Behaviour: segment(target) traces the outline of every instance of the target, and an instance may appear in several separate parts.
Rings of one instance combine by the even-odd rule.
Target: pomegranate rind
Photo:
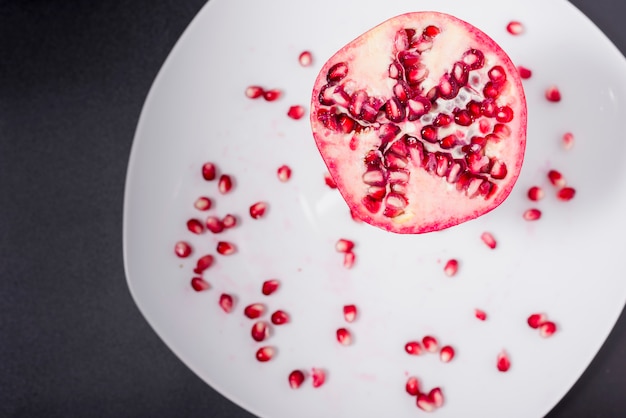
[[[414,12],[397,16],[378,25],[350,42],[331,57],[322,67],[313,87],[310,117],[311,128],[318,149],[343,198],[357,219],[387,231],[403,234],[416,234],[442,230],[482,216],[499,206],[510,194],[520,174],[526,145],[527,111],[524,90],[516,67],[503,49],[489,36],[474,26],[453,16],[437,12]],[[485,147],[491,155],[506,164],[505,178],[490,178],[490,184],[496,185],[481,195],[469,197],[448,181],[445,176],[437,176],[423,168],[425,162],[409,159],[410,178],[405,186],[404,195],[406,207],[396,213],[386,213],[384,201],[368,205],[368,198],[372,192],[371,185],[365,184],[363,176],[367,169],[365,157],[372,149],[381,152],[381,125],[394,124],[402,129],[395,141],[403,135],[419,137],[421,130],[449,103],[440,98],[435,100],[427,118],[410,121],[406,117],[398,122],[391,122],[383,107],[378,112],[376,122],[365,121],[361,115],[350,114],[347,101],[353,100],[357,92],[364,90],[369,98],[378,98],[386,104],[398,95],[393,90],[397,80],[391,78],[389,67],[394,61],[394,51],[398,31],[402,29],[415,29],[416,33],[431,25],[440,28],[440,33],[434,37],[432,51],[420,55],[430,72],[420,86],[423,95],[438,85],[443,76],[452,73],[452,65],[462,59],[464,53],[472,49],[480,49],[484,54],[484,67],[469,71],[469,77],[477,76],[481,87],[489,81],[489,71],[498,66],[505,70],[506,80],[495,100],[498,107],[512,109],[514,118],[505,122],[510,135]],[[323,103],[321,99],[330,85],[333,89],[340,84],[347,94],[342,105],[340,96],[334,103]],[[343,63],[348,63],[347,75],[336,69]],[[467,97],[473,97],[468,84],[461,89]],[[394,193],[386,183],[386,197]],[[489,120],[492,125],[497,123],[494,115]],[[436,150],[431,147],[427,150],[434,155]],[[476,122],[476,136],[481,134]],[[470,131],[466,128],[466,138],[470,138]],[[341,114],[351,117],[339,120]],[[335,115],[329,123],[328,115]],[[487,118],[480,116],[475,121]],[[506,120],[506,112],[501,115]],[[419,138],[427,146],[425,139]]]

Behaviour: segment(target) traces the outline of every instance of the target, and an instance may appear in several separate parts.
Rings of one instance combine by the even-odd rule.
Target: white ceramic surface
[[[623,124],[626,102],[626,62],[619,52],[591,22],[566,1],[440,1],[414,0],[364,1],[211,0],[187,29],[156,78],[140,118],[129,164],[124,212],[124,256],[129,287],[141,312],[164,342],[203,380],[248,411],[265,418],[414,417],[421,413],[403,389],[407,375],[417,375],[425,388],[441,386],[446,402],[436,417],[540,417],[546,414],[572,386],[602,345],[623,307],[626,294],[622,258],[626,251],[626,207]],[[403,12],[431,9],[451,13],[480,27],[502,45],[514,61],[535,71],[525,82],[529,111],[527,156],[521,176],[509,200],[490,214],[446,231],[418,236],[399,236],[353,222],[339,194],[324,184],[325,168],[312,139],[307,118],[293,121],[284,115],[291,104],[308,105],[312,83],[324,60],[347,42],[379,22]],[[277,357],[264,365],[255,360],[256,344],[248,334],[252,322],[241,314],[244,306],[257,300],[265,303],[271,311],[281,308],[290,313],[292,322],[276,328],[267,343],[278,348]],[[192,203],[200,194],[215,198],[214,214],[238,213],[241,225],[220,235],[193,236],[185,228],[186,219],[199,216]],[[195,256],[212,252],[218,260],[204,275],[213,288],[200,294],[189,286],[195,257],[180,261],[173,253],[174,242],[183,239],[193,243]],[[433,354],[411,357],[403,352],[405,342],[430,334],[457,348],[457,357],[446,365]],[[200,176],[200,166],[208,160],[237,179],[233,193],[223,196]],[[322,367],[328,372],[326,384],[314,390],[308,381],[298,390],[289,389],[286,376],[292,369]],[[578,193],[572,202],[557,202],[544,176],[548,168],[560,169]],[[341,308],[346,303],[355,303],[361,311],[357,321],[348,325],[356,339],[351,347],[338,346],[333,332],[344,324]],[[525,324],[528,314],[543,311],[559,324],[559,332],[546,340]],[[246,99],[242,91],[251,83],[284,90],[283,99],[272,103]],[[345,269],[333,243],[342,236],[356,241],[357,264],[350,270]],[[261,199],[270,205],[265,218],[253,221],[247,214],[249,205]],[[235,311],[225,315],[216,302],[223,291],[237,295]],[[239,252],[227,258],[214,253],[217,239],[235,242]],[[458,276],[449,279],[441,272],[444,261],[452,256],[462,261]],[[512,367],[508,373],[497,372],[494,359],[503,348],[511,355]],[[551,83],[559,85],[564,99],[558,104],[547,103],[542,92]],[[534,205],[524,195],[534,183],[546,187],[547,197]],[[260,294],[261,282],[278,277],[283,287],[269,298]],[[542,209],[544,218],[532,224],[521,219],[523,211],[532,206]],[[515,38],[506,32],[505,25],[514,19],[524,22],[526,33]],[[283,163],[293,167],[293,178],[287,183],[278,182],[275,169]],[[575,147],[567,152],[560,147],[560,136],[568,130],[576,135]],[[498,239],[498,248],[490,251],[478,238],[487,229]],[[314,66],[302,69],[296,58],[305,49],[314,53]],[[473,317],[474,308],[484,309],[490,317],[484,323]]]

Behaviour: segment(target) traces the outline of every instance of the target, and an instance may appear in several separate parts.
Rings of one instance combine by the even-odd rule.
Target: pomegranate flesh
[[[510,193],[520,173],[526,144],[527,116],[526,101],[518,71],[505,52],[487,35],[472,25],[447,14],[435,12],[415,12],[397,16],[380,24],[344,46],[323,65],[313,87],[310,120],[316,144],[336,185],[353,213],[358,219],[387,231],[410,234],[441,230],[475,218],[496,208]]]

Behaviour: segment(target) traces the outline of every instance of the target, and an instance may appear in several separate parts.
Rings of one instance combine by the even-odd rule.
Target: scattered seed
[[[349,305],[345,305],[343,308],[344,320],[345,318],[346,322],[351,323],[355,321],[357,314],[357,308],[355,305],[351,304]]]
[[[264,305],[260,303],[254,303],[249,305],[244,308],[244,314],[247,318],[251,319],[255,319],[260,317],[265,313],[266,309],[265,305]]]
[[[421,344],[417,341],[411,341],[406,343],[404,348],[406,352],[410,355],[418,355],[422,354],[423,349]]]
[[[305,114],[305,110],[303,106],[299,105],[294,105],[289,108],[287,113],[288,117],[293,118],[291,119],[297,120],[301,119],[304,115]]]
[[[422,338],[422,343],[426,351],[433,353],[438,351],[438,343],[436,338],[432,336],[426,336]]]
[[[204,231],[204,227],[201,221],[197,219],[191,219],[187,221],[187,227],[189,231],[195,234],[200,234]]]
[[[443,394],[440,388],[436,387],[438,388],[434,388],[429,392],[429,396],[433,401],[434,403],[436,408],[443,406],[444,402]]]
[[[574,144],[574,137],[573,133],[569,132],[566,133],[562,135],[562,145],[564,149],[568,150],[572,148]]]
[[[259,86],[254,85],[246,88],[245,92],[245,96],[251,99],[256,99],[264,95],[264,90],[263,88]]]
[[[566,184],[566,180],[560,172],[556,170],[550,170],[547,174],[547,176],[552,185],[559,188],[563,188]]]
[[[539,331],[541,336],[545,338],[551,337],[556,331],[557,327],[555,323],[551,321],[547,321],[545,322],[539,326]]]
[[[271,314],[271,322],[276,325],[281,325],[286,323],[290,320],[289,316],[285,311],[281,310],[278,310]]]
[[[227,313],[228,313],[232,312],[234,303],[233,298],[230,294],[223,293],[222,295],[221,293],[219,300],[219,304],[223,311]]]
[[[501,372],[506,372],[510,369],[511,363],[508,354],[503,350],[498,354],[496,363],[497,369]]]
[[[217,244],[217,249],[216,249],[219,254],[226,256],[234,254],[236,252],[236,248],[235,245],[229,242],[223,241],[219,241]]]
[[[528,198],[533,201],[537,201],[541,200],[544,196],[545,194],[542,188],[538,186],[533,186],[529,188],[528,193]]]
[[[210,232],[215,233],[221,233],[224,229],[224,225],[222,221],[218,217],[214,216],[209,216],[205,221],[205,225]]]
[[[280,285],[279,281],[275,279],[271,279],[263,282],[262,287],[262,293],[267,296],[271,295],[272,294],[277,291]]]
[[[482,321],[485,321],[487,318],[487,313],[484,311],[480,309],[475,309],[474,313],[476,318]]]
[[[344,254],[344,260],[343,264],[345,268],[350,269],[352,268],[355,262],[356,258],[356,256],[354,252],[349,251]]]
[[[518,69],[519,74],[522,79],[527,79],[531,78],[532,74],[532,71],[526,67],[520,65],[520,66],[517,67]]]
[[[342,253],[346,253],[351,251],[354,247],[354,242],[350,240],[342,238],[340,238],[337,242],[335,246],[336,251]]]
[[[269,337],[269,325],[264,321],[256,321],[252,326],[251,331],[251,335],[254,340],[258,342],[263,341]]]
[[[206,211],[210,209],[212,205],[212,202],[210,198],[206,197],[199,197],[194,203],[194,207],[199,210],[204,211]]]
[[[273,358],[275,354],[275,350],[273,347],[269,346],[266,346],[259,348],[256,353],[256,359],[260,362],[265,362],[269,361]]]
[[[301,52],[298,58],[298,60],[301,66],[306,67],[311,66],[313,61],[311,52],[309,51],[305,51]]]
[[[221,175],[218,181],[218,190],[221,194],[225,194],[229,193],[232,189],[233,188],[233,184],[231,176],[226,174],[222,174],[224,175]]]
[[[430,395],[421,393],[417,397],[416,405],[422,410],[426,412],[431,412],[435,410],[436,406],[434,401]]]
[[[447,363],[451,361],[454,357],[455,356],[455,352],[454,348],[448,345],[442,347],[440,353],[440,360],[445,363]]]
[[[234,215],[230,214],[228,214],[224,216],[224,217],[221,221],[222,224],[225,229],[232,228],[236,226],[237,224],[237,219]]]
[[[559,89],[555,86],[551,86],[546,89],[545,94],[546,99],[551,102],[559,102],[561,99],[561,94]]]
[[[286,165],[282,165],[277,169],[277,173],[278,179],[282,182],[287,182],[291,177],[292,171],[290,167]]]
[[[337,186],[333,178],[327,173],[324,178],[327,186],[332,189],[336,189],[337,187]]]
[[[455,276],[458,270],[458,266],[459,264],[457,260],[455,259],[452,259],[448,260],[444,267],[444,273],[448,276],[450,277]]]
[[[351,334],[349,330],[345,328],[338,328],[336,332],[336,337],[338,342],[342,345],[347,346],[351,344],[352,342],[352,338]]]
[[[325,383],[326,378],[326,374],[324,370],[320,368],[312,368],[311,373],[312,381],[312,385],[315,389],[321,386]]]
[[[191,281],[191,285],[194,290],[198,292],[202,291],[207,290],[210,288],[210,284],[202,278],[200,277],[193,277]]]
[[[205,180],[210,181],[214,180],[216,177],[216,165],[210,162],[208,162],[202,165],[202,175]]]
[[[249,210],[250,216],[254,219],[258,219],[264,216],[267,210],[267,204],[264,202],[257,202],[250,206]]]
[[[199,274],[201,274],[212,265],[214,261],[214,257],[212,255],[208,254],[199,258],[196,263],[196,267],[194,269],[194,273]]]
[[[576,193],[575,189],[571,187],[564,187],[557,192],[557,198],[562,201],[568,201],[574,198],[574,197]]]
[[[535,208],[533,208],[525,211],[523,215],[523,218],[528,221],[534,221],[540,219],[542,214],[540,210]]]
[[[529,316],[527,320],[528,325],[532,328],[536,329],[540,326],[546,322],[546,317],[544,314],[540,313],[534,313]]]
[[[420,395],[419,382],[417,378],[412,376],[413,377],[409,377],[405,385],[405,389],[408,394],[412,396],[416,396]]]
[[[524,31],[524,27],[522,23],[518,21],[511,21],[507,26],[506,28],[509,33],[513,35],[519,35],[523,33]]]
[[[176,255],[181,258],[185,258],[191,255],[192,251],[191,245],[184,241],[180,241],[175,244],[175,249],[174,247],[175,253]]]
[[[263,98],[267,101],[275,101],[279,99],[282,95],[282,94],[281,90],[277,89],[270,89],[272,90],[267,90],[263,92]]]
[[[484,232],[481,236],[481,240],[491,249],[495,249],[497,245],[497,243],[495,239],[492,234],[488,232]]]
[[[296,389],[300,387],[304,381],[305,377],[304,373],[300,370],[294,370],[289,374],[288,378],[289,384],[292,389]]]

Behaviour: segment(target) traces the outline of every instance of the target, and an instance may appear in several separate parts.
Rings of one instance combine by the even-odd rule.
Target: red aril
[[[267,101],[275,101],[279,99],[282,95],[282,91],[278,89],[271,89],[263,92],[263,98]]]
[[[216,165],[210,162],[208,162],[202,165],[202,175],[205,180],[210,181],[214,180],[216,177]]]
[[[340,238],[336,243],[335,247],[336,251],[343,253],[351,252],[354,247],[354,242],[350,240],[342,238]]]
[[[352,342],[352,338],[351,334],[349,330],[345,328],[338,328],[336,332],[336,336],[337,340],[341,345],[345,345],[346,346],[351,344]]]
[[[434,411],[437,407],[433,398],[430,394],[419,394],[417,397],[416,403],[418,407],[422,410],[426,412],[430,412]]]
[[[434,388],[429,392],[429,396],[433,401],[434,403],[437,408],[443,406],[444,400],[443,394],[441,389],[437,387],[438,388]]]
[[[481,234],[481,239],[489,248],[494,249],[496,248],[497,244],[497,242],[494,237],[490,232],[483,232],[485,233]]]
[[[264,91],[263,87],[255,85],[251,85],[246,88],[245,93],[246,97],[253,99],[256,99],[264,95]]]
[[[547,88],[545,92],[545,96],[548,101],[555,102],[559,102],[561,99],[561,94],[559,89],[555,86],[551,86]]]
[[[206,290],[210,288],[210,284],[200,277],[193,277],[191,281],[191,285],[194,290],[198,292]]]
[[[279,281],[275,279],[271,279],[263,282],[262,287],[262,293],[267,296],[268,296],[272,294],[277,291],[280,285]]]
[[[225,194],[231,191],[233,186],[233,182],[231,176],[226,174],[222,174],[224,175],[221,175],[218,181],[218,190],[221,194]]]
[[[288,378],[289,384],[292,389],[296,389],[300,387],[304,381],[305,377],[304,373],[300,370],[294,370],[289,374]]]
[[[574,137],[573,133],[569,132],[566,132],[562,137],[561,141],[564,149],[568,150],[572,148],[574,144]]]
[[[412,376],[413,377],[409,377],[405,385],[405,389],[408,394],[412,396],[416,396],[420,395],[419,382],[417,378]]]
[[[519,35],[523,33],[524,31],[524,27],[522,23],[518,21],[512,21],[510,22],[509,22],[506,28],[509,33],[513,35]]]
[[[496,365],[497,369],[501,372],[505,372],[509,370],[511,365],[511,363],[508,355],[507,352],[503,350],[498,355],[496,361]]]
[[[286,165],[282,165],[277,169],[277,173],[278,179],[282,182],[287,182],[291,177],[292,171],[290,167]]]
[[[552,336],[556,331],[557,327],[555,323],[551,321],[547,321],[545,322],[539,326],[539,331],[541,336],[545,338]]]
[[[259,348],[256,353],[256,359],[260,362],[267,362],[271,360],[274,356],[276,351],[274,347],[268,346],[264,346],[260,348]]]
[[[227,256],[230,255],[234,254],[236,252],[236,248],[234,244],[228,242],[222,241],[221,241],[217,243],[217,247],[216,250],[219,254]]]
[[[195,234],[200,234],[205,231],[204,230],[204,226],[200,220],[196,219],[191,219],[187,221],[187,227],[189,231]]]
[[[565,186],[566,185],[566,181],[563,175],[559,171],[555,170],[549,170],[547,174],[547,176],[552,185],[556,187],[561,188]]]
[[[540,313],[534,313],[529,316],[527,320],[528,325],[532,328],[535,329],[539,327],[546,322],[547,319],[545,315]]]
[[[307,67],[311,65],[313,60],[312,55],[310,51],[305,51],[301,52],[298,58],[300,65],[304,67]]]
[[[266,212],[267,208],[267,204],[264,202],[257,202],[250,206],[249,211],[250,216],[254,219],[258,219],[264,216]]]
[[[434,12],[417,12],[401,15],[384,22],[347,44],[325,63],[315,82],[312,94],[311,115],[312,131],[318,148],[334,181],[353,214],[363,221],[388,231],[400,233],[422,233],[447,228],[475,218],[496,208],[510,193],[519,175],[524,156],[527,120],[526,101],[518,71],[505,52],[489,37],[473,26],[452,16]]]
[[[353,267],[356,260],[356,255],[353,251],[349,251],[344,254],[344,259],[343,264],[345,268],[350,269]]]
[[[271,314],[271,322],[276,325],[281,325],[286,323],[290,320],[289,316],[285,311],[281,310],[278,310]]]
[[[480,309],[475,309],[474,313],[476,318],[482,321],[485,321],[487,318],[487,313],[484,311]]]
[[[208,254],[199,258],[196,263],[196,267],[194,268],[194,272],[197,274],[201,274],[212,265],[214,261],[214,257],[212,255]]]
[[[529,199],[533,201],[538,201],[542,199],[545,195],[545,193],[541,187],[537,186],[533,186],[531,187],[530,187],[527,194]]]
[[[250,319],[254,319],[258,318],[264,314],[266,310],[266,306],[260,303],[254,303],[249,305],[244,308],[244,315]]]
[[[299,105],[294,105],[289,108],[287,113],[288,117],[293,118],[291,119],[297,120],[301,119],[304,115],[305,114],[305,110],[303,106]]]
[[[185,258],[191,255],[192,251],[190,244],[184,241],[180,241],[175,244],[175,248],[174,249],[177,256],[181,258]]]
[[[237,224],[237,217],[231,214],[228,214],[224,216],[224,217],[221,221],[223,227],[227,229],[235,227]]]
[[[208,210],[212,207],[212,202],[210,198],[206,197],[199,197],[194,203],[194,207],[199,210],[204,211]]]
[[[324,177],[325,183],[328,187],[332,189],[336,189],[337,187],[337,186],[334,179],[333,179],[329,173],[326,173]]]
[[[522,79],[527,79],[531,78],[532,74],[532,71],[529,69],[525,67],[520,65],[519,67],[518,65],[518,71]]]
[[[229,294],[223,293],[222,295],[221,293],[219,300],[219,304],[222,309],[224,312],[228,313],[232,312],[234,303],[233,297]]]
[[[540,210],[535,208],[533,208],[526,210],[523,214],[523,218],[528,221],[534,221],[540,219],[542,214]]]
[[[355,321],[357,314],[357,308],[355,305],[351,304],[349,305],[345,305],[343,308],[344,320],[345,318],[346,322],[351,323]]]
[[[568,201],[574,198],[574,197],[576,193],[575,189],[571,187],[564,187],[558,191],[556,196],[558,197],[556,198],[562,201]]]
[[[455,259],[451,259],[446,262],[446,263],[444,267],[444,272],[447,276],[451,277],[457,274],[459,262]]]
[[[222,221],[218,217],[214,216],[210,216],[206,218],[205,224],[208,230],[214,233],[221,233],[224,229],[224,225]]]
[[[411,355],[418,355],[422,354],[423,349],[420,343],[416,341],[411,341],[407,343],[406,343],[404,348],[407,353]]]
[[[324,370],[320,368],[312,368],[311,372],[312,384],[313,388],[317,388],[321,386],[325,383],[326,378],[326,374]]]
[[[443,347],[442,348],[440,352],[440,358],[442,362],[447,363],[451,361],[454,357],[455,356],[455,352],[454,348],[448,345]]]
[[[437,351],[438,349],[438,343],[436,338],[432,336],[426,336],[422,338],[422,343],[426,351],[433,353]]]
[[[269,325],[264,321],[256,321],[252,326],[251,331],[251,335],[254,340],[258,342],[264,341],[265,339],[269,337]]]

